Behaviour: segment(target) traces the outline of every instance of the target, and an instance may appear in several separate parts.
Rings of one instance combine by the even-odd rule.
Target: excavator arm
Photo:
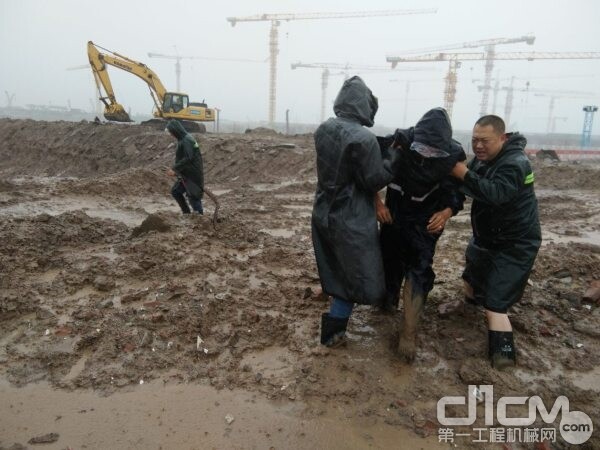
[[[117,102],[114,93],[107,69],[107,64],[131,73],[146,82],[149,87],[152,98],[158,111],[162,114],[162,106],[166,90],[159,78],[152,70],[142,63],[138,62],[119,54],[105,49],[96,45],[92,41],[88,41],[87,47],[89,62],[91,66],[98,89],[101,101],[105,104],[104,115],[106,119],[121,122],[128,122],[132,121],[122,105]],[[97,49],[101,49],[108,53],[102,53]],[[106,95],[101,94],[103,89]]]
[[[162,121],[170,119],[176,119],[181,121],[188,131],[204,132],[205,126],[196,122],[213,122],[216,117],[215,110],[207,107],[205,103],[191,103],[187,94],[167,91],[157,75],[148,67],[144,64],[112,51],[103,48],[89,41],[87,47],[89,62],[91,66],[98,89],[100,100],[105,104],[104,117],[109,120],[121,122],[131,122],[130,118],[122,105],[117,102],[107,70],[107,64],[130,73],[140,78],[148,85],[150,93],[155,105],[155,109],[153,113],[155,118],[145,122],[147,124],[157,120],[159,126],[163,126]]]

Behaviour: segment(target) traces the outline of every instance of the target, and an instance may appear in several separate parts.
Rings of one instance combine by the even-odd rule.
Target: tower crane
[[[551,121],[551,127],[549,132],[551,133],[555,133],[556,131],[557,122],[559,121],[564,122],[568,122],[569,118],[570,117],[564,116],[554,116]],[[532,119],[547,120],[547,117],[535,117],[533,118],[529,118]]]
[[[574,92],[564,91],[548,91],[546,92],[539,92],[534,94],[535,96],[542,97],[549,97],[550,99],[549,103],[547,124],[546,131],[549,133],[554,131],[552,129],[553,125],[553,114],[555,102],[556,98],[589,98],[594,93],[588,93],[573,91]]]
[[[193,56],[186,56],[163,54],[160,53],[148,52],[148,57],[155,58],[171,59],[175,61],[176,87],[177,91],[180,92],[181,61],[183,59],[192,59],[201,60],[220,61],[245,62],[259,63],[263,63],[267,60],[258,60],[239,58],[227,58],[215,57]]]
[[[7,101],[7,107],[12,107],[12,104],[15,98],[15,93],[9,94],[9,92],[5,90],[5,93]]]
[[[546,131],[549,133],[554,131],[555,125],[555,118],[553,114],[555,100],[558,98],[587,98],[596,95],[590,92],[565,90],[539,89],[529,87],[529,83],[527,83],[526,87],[514,87],[514,80],[517,77],[512,77],[510,85],[501,87],[499,89],[507,92],[507,98],[505,106],[505,122],[509,124],[512,107],[513,91],[531,93],[539,97],[550,97],[550,102],[549,106]],[[484,86],[478,86],[478,89],[482,89]]]
[[[387,56],[387,61],[392,63],[392,67],[401,62],[434,62],[449,61],[449,68],[445,78],[444,103],[449,115],[451,116],[456,94],[457,71],[462,61],[482,61],[487,59],[485,52],[445,53],[444,52],[409,56]],[[494,54],[494,60],[521,60],[525,61],[544,60],[567,59],[600,59],[600,52],[500,52]]]
[[[443,46],[431,47],[401,52],[403,55],[407,54],[435,52],[465,48],[474,48],[483,47],[486,55],[485,62],[485,80],[484,84],[485,88],[482,91],[482,95],[480,116],[484,116],[487,112],[492,71],[493,71],[495,50],[496,45],[520,43],[524,42],[528,45],[533,45],[535,41],[535,36],[531,35],[526,35],[521,37],[509,38],[495,38],[459,43],[445,45]],[[460,66],[460,62],[450,63],[454,68],[454,74]],[[450,77],[447,81],[452,81]]]
[[[298,62],[290,65],[293,70],[297,68],[313,68],[322,69],[321,84],[321,113],[320,120],[322,123],[325,119],[327,90],[329,81],[329,77],[331,74],[330,70],[340,70],[339,74],[347,75],[350,70],[354,71],[357,73],[363,73],[367,72],[371,73],[384,72],[390,72],[390,66],[362,65],[345,63],[347,64],[333,63],[306,63]],[[403,71],[427,71],[427,68],[407,67],[403,67]]]
[[[279,52],[278,43],[278,28],[281,21],[335,19],[377,17],[437,13],[437,8],[428,8],[430,9],[398,10],[387,10],[371,11],[316,13],[302,13],[294,14],[290,13],[280,14],[263,14],[241,17],[228,17],[227,20],[233,27],[239,22],[259,22],[266,21],[271,23],[269,38],[270,63],[269,74],[269,91],[268,114],[268,121],[271,125],[275,122],[276,108],[277,66],[277,57]]]
[[[526,81],[529,86],[529,80],[552,79],[582,78],[596,78],[600,75],[594,74],[572,74],[570,75],[553,75],[545,76],[523,77],[518,77],[514,76],[508,77],[499,77],[497,76],[491,79],[494,81],[493,94],[493,100],[491,112],[492,114],[496,114],[496,101],[498,93],[500,89],[500,81],[510,81],[514,84],[514,80],[519,80]],[[474,78],[470,80],[474,83],[479,83],[485,80]],[[505,120],[508,122],[508,119]]]

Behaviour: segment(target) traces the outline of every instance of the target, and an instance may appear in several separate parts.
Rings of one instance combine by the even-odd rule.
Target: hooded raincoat
[[[383,224],[381,228],[381,244],[384,261],[387,295],[383,306],[387,309],[395,309],[404,278],[410,282],[412,294],[425,298],[433,286],[435,275],[432,266],[436,244],[441,234],[430,233],[427,229],[429,219],[436,212],[451,208],[454,215],[463,208],[464,196],[459,189],[459,183],[449,175],[456,162],[467,160],[461,144],[452,139],[452,129],[449,117],[443,108],[434,108],[425,113],[415,126],[406,130],[397,130],[395,135],[378,139],[384,146],[391,138],[401,143],[400,160],[393,182],[388,185],[386,197],[386,204],[394,221],[390,224]]]
[[[527,142],[524,136],[517,133],[511,133],[500,152],[492,161],[484,162],[475,159],[470,162],[464,180],[464,192],[473,199],[471,214],[473,237],[466,250],[466,267],[462,277],[474,288],[475,299],[484,305],[486,309],[496,312],[503,313],[521,297],[541,243],[541,233],[537,201],[534,190],[534,174],[524,150]]]
[[[189,195],[198,199],[202,199],[204,191],[204,185],[203,162],[198,143],[190,134],[188,134],[182,124],[176,120],[170,120],[167,125],[167,130],[177,138],[178,142],[175,157],[175,162],[171,169],[182,179],[186,190]]]
[[[385,293],[383,267],[378,239],[378,229],[373,195],[392,180],[397,156],[395,151],[388,148],[380,149],[376,137],[363,126],[372,127],[378,106],[377,100],[359,76],[345,81],[334,103],[335,118],[331,118],[322,124],[315,132],[318,183],[312,213],[312,238],[321,284],[325,293],[347,301],[363,304],[377,304]]]
[[[449,117],[443,108],[433,108],[424,114],[414,127],[404,130],[397,130],[395,135],[377,139],[384,146],[389,145],[389,141],[395,139],[402,143],[398,168],[392,184],[388,186],[386,202],[394,221],[411,220],[428,220],[432,213],[450,207],[455,214],[463,208],[464,195],[460,193],[458,182],[449,175],[456,162],[466,160],[466,156],[461,144],[452,138],[452,129]]]

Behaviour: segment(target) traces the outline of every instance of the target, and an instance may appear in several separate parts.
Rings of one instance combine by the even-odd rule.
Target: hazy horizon
[[[174,60],[148,57],[148,52],[187,56],[257,60],[263,62],[248,62],[182,59],[181,88],[194,101],[206,100],[208,106],[221,109],[223,119],[239,121],[262,121],[267,119],[269,71],[268,56],[269,22],[240,22],[233,28],[225,18],[271,13],[295,13],[437,8],[436,14],[363,18],[283,21],[279,27],[279,43],[276,121],[283,122],[288,108],[291,122],[319,123],[321,107],[321,69],[291,68],[293,62],[322,62],[388,66],[386,56],[407,50],[494,38],[510,38],[531,34],[537,37],[534,46],[523,43],[497,46],[496,52],[600,52],[600,32],[597,27],[598,5],[591,0],[517,2],[513,0],[487,5],[474,1],[432,2],[376,0],[368,3],[349,0],[340,7],[338,1],[224,1],[208,7],[199,2],[177,0],[170,2],[143,1],[118,2],[110,0],[101,3],[85,1],[0,0],[0,73],[1,107],[7,104],[6,92],[14,97],[14,105],[50,104],[90,110],[96,90],[90,70],[66,70],[87,63],[86,45],[88,40],[150,66],[169,90],[176,90]],[[538,60],[534,61],[496,61],[493,76],[501,79],[500,87],[508,85],[507,79],[516,75],[515,87],[525,89],[528,83],[531,92],[515,92],[510,127],[533,132],[546,132],[552,91],[578,91],[583,95],[564,94],[554,99],[554,125],[557,133],[581,133],[584,115],[582,106],[600,104],[600,60]],[[385,127],[411,126],[429,107],[443,106],[444,79],[448,69],[448,62],[405,64],[428,71],[402,71],[403,64],[388,72],[359,73],[381,101],[375,124]],[[470,129],[479,114],[481,95],[477,88],[484,78],[484,61],[463,62],[459,70],[453,121],[455,129]],[[135,113],[149,114],[153,104],[145,83],[128,73],[111,67],[109,71],[117,100]],[[332,103],[345,77],[332,69],[327,94],[327,116],[332,115]],[[497,96],[495,112],[503,117],[506,92],[501,90]],[[482,52],[482,48],[447,51]],[[489,112],[495,102],[490,91]],[[534,95],[533,90],[548,92],[543,96]],[[600,134],[598,120],[592,134]]]

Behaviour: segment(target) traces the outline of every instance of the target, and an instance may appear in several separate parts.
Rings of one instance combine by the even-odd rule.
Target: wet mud
[[[518,370],[498,373],[488,366],[484,314],[447,306],[462,299],[461,278],[465,249],[470,233],[468,207],[451,220],[438,245],[435,286],[426,303],[417,336],[415,363],[408,365],[396,355],[401,314],[386,315],[360,305],[350,321],[347,346],[332,351],[319,345],[319,315],[329,307],[320,290],[310,236],[310,216],[316,181],[313,141],[310,135],[287,136],[270,133],[197,136],[204,157],[206,186],[220,199],[219,221],[215,230],[211,220],[214,205],[205,197],[205,216],[182,216],[169,195],[171,181],[163,168],[171,164],[174,148],[170,137],[140,126],[127,126],[0,120],[0,398],[0,448],[27,444],[31,438],[57,432],[59,438],[43,448],[283,448],[397,448],[398,442],[411,442],[410,448],[435,448],[438,442],[437,400],[446,395],[466,395],[468,384],[493,384],[496,398],[503,395],[540,396],[550,402],[560,395],[568,396],[572,410],[584,411],[600,425],[600,305],[582,302],[582,296],[592,280],[600,278],[600,165],[536,165],[536,181],[544,240],[524,297],[511,313],[518,350]],[[597,430],[587,448],[600,448]],[[99,427],[92,435],[81,432],[92,423]],[[464,439],[458,447],[483,448]]]

